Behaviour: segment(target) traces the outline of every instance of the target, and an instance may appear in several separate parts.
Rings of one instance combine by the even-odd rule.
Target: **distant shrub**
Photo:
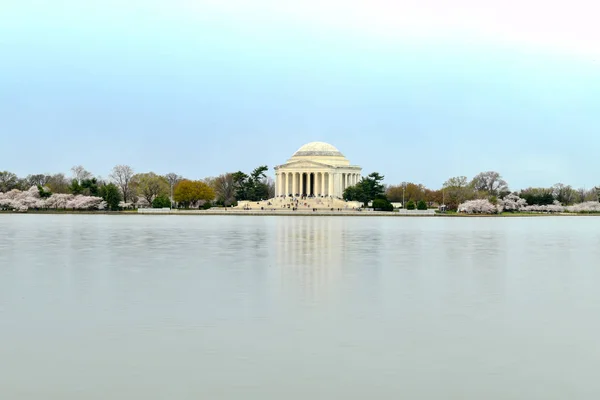
[[[427,210],[427,203],[423,200],[419,200],[417,204],[417,210]]]
[[[171,204],[170,200],[167,196],[161,195],[153,199],[152,204],[152,208],[170,208]]]
[[[409,210],[415,210],[416,207],[414,202],[411,199],[406,205],[406,209]]]
[[[206,202],[202,205],[202,209],[207,210],[211,208],[212,206],[212,204],[211,203],[207,201],[208,202]]]
[[[372,208],[377,211],[393,211],[393,206],[388,200],[380,198],[373,200],[372,204]]]

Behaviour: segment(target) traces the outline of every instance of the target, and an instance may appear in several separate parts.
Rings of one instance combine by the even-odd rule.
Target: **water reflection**
[[[1,398],[218,398],[222,399],[397,398],[399,392],[408,398],[546,398],[593,398],[600,385],[594,374],[600,361],[598,348],[600,299],[597,283],[600,278],[600,226],[594,218],[547,218],[513,219],[494,218],[198,217],[144,216],[140,217],[0,215],[0,344],[0,361],[0,389]],[[577,373],[565,374],[565,365]]]
[[[276,219],[276,259],[277,271],[282,291],[300,291],[309,301],[313,301],[335,289],[336,285],[340,281],[343,267],[343,238],[334,218],[302,217],[284,217]]]

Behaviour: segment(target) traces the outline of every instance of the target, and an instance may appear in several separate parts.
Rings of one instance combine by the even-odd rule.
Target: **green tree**
[[[113,182],[108,184],[100,187],[99,191],[100,197],[102,197],[104,201],[106,201],[108,207],[110,211],[115,211],[119,210],[119,204],[122,199],[120,190]]]
[[[171,207],[171,203],[170,198],[163,194],[158,196],[153,199],[152,203],[152,207],[155,208],[169,208]]]
[[[376,172],[373,172],[359,182],[365,194],[369,201],[377,198],[384,195],[385,191],[385,188],[382,182],[385,177]]]
[[[467,178],[464,176],[459,176],[448,179],[444,184],[442,194],[448,210],[456,210],[459,204],[460,204],[467,200],[470,200],[476,197],[475,191],[471,185],[469,185]]]
[[[552,188],[531,188],[531,187],[521,191],[518,195],[522,198],[526,200],[528,205],[549,205],[553,204],[554,198],[553,192]]]
[[[81,180],[73,179],[70,186],[69,185],[69,190],[72,194],[77,195],[81,194],[82,195],[95,196],[99,196],[99,191],[98,182],[96,178],[86,178]]]
[[[373,200],[372,206],[374,210],[379,211],[393,211],[393,205],[386,199],[382,198],[378,198]]]
[[[242,200],[255,201],[263,200],[269,198],[270,187],[266,176],[267,166],[261,166],[254,169],[254,170],[249,176],[241,171],[232,174],[232,178],[235,185],[235,196],[238,201]]]
[[[51,197],[52,193],[51,191],[47,190],[43,186],[39,185],[37,185],[38,191],[40,198],[45,199]]]
[[[374,172],[363,178],[355,185],[347,188],[346,189],[343,194],[343,198],[347,201],[360,201],[366,206],[368,202],[377,198],[385,198],[385,188],[382,182],[385,177],[376,172]]]
[[[364,203],[369,201],[364,193],[363,189],[360,184],[352,186],[346,188],[343,193],[343,199],[346,201],[358,201]]]
[[[170,186],[167,179],[152,172],[148,173],[143,173],[132,176],[130,186],[135,186],[135,189],[138,195],[146,199],[150,205],[156,196],[168,196],[170,191]]]
[[[407,210],[415,210],[416,207],[414,202],[411,200],[412,201],[408,201],[406,207]]]
[[[426,202],[423,200],[419,200],[417,204],[417,209],[420,210],[427,210],[428,207]]]
[[[248,181],[249,181],[249,176],[241,171],[239,171],[232,174],[235,186],[235,196],[238,201],[243,200],[248,200],[250,189]]]
[[[185,208],[189,208],[190,206],[194,206],[201,201],[212,201],[215,196],[214,190],[204,182],[200,181],[183,180],[178,183],[174,189],[174,200],[179,203]]]
[[[82,194],[83,190],[77,179],[73,179],[71,182],[71,183],[68,188],[70,193],[74,195],[77,195]]]
[[[82,194],[84,194],[90,196],[99,196],[99,187],[98,182],[96,178],[92,178],[88,179],[83,179],[80,184],[80,185],[82,189]]]

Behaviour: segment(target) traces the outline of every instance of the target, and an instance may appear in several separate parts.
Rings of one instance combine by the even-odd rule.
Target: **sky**
[[[596,23],[600,8],[593,0],[548,1],[402,0],[309,0],[297,1],[275,0],[127,0],[0,0],[0,169],[19,174],[67,172],[77,164],[104,178],[115,164],[129,164],[138,172],[175,173],[195,179],[266,165],[270,168],[283,163],[303,144],[317,140],[332,143],[366,174],[377,170],[389,185],[411,180],[438,189],[450,176],[473,176],[482,171],[498,170],[514,190],[531,186],[548,186],[560,182],[579,187],[600,186],[600,24]]]

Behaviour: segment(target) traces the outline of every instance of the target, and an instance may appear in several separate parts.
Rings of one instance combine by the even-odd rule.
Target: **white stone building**
[[[336,148],[328,143],[318,142],[312,142],[303,146],[284,164],[275,167],[276,181],[276,196],[306,196],[342,198],[345,189],[356,184],[361,178],[361,166],[351,165],[349,160]]]

